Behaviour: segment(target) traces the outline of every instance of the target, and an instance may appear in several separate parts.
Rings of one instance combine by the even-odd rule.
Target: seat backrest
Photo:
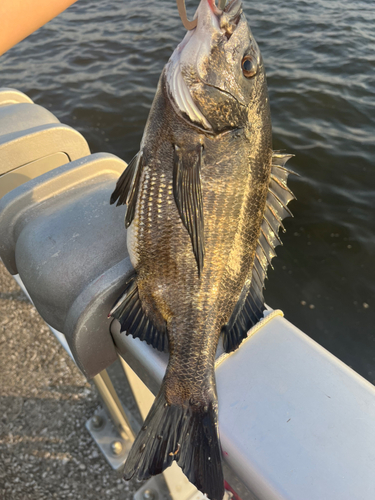
[[[83,136],[69,126],[60,123],[58,119],[50,112],[44,108],[34,103],[24,94],[14,89],[0,88],[0,198],[13,189],[25,182],[59,166],[89,154],[90,150],[86,141]]]

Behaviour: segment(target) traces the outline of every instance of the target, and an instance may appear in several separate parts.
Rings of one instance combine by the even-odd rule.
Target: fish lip
[[[223,10],[219,9],[215,4],[215,0],[207,0],[208,10],[211,20],[212,25],[217,27],[217,30],[227,37],[228,41],[236,29],[241,19],[243,12],[242,4],[242,0],[230,0]],[[199,19],[199,13],[198,16]],[[199,26],[199,20],[198,23]]]
[[[242,7],[242,0],[231,0],[225,7],[223,12],[225,12],[229,14],[233,13],[233,16],[235,16],[241,11]]]
[[[217,16],[218,17],[222,15],[223,11],[216,6],[215,1],[216,0],[207,0],[207,2],[213,14]]]
[[[241,14],[242,8],[242,0],[230,0],[223,10],[219,9],[216,5],[214,0],[207,0],[207,1],[212,13],[218,18],[224,14],[229,14],[230,18],[231,21]]]

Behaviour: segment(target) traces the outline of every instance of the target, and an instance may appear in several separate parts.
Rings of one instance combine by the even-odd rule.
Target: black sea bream
[[[176,460],[191,482],[212,500],[221,500],[225,493],[217,421],[217,399],[215,386],[214,361],[220,333],[227,353],[237,348],[251,327],[263,316],[264,302],[262,289],[267,267],[275,253],[282,218],[290,212],[285,206],[293,196],[286,184],[288,170],[283,166],[290,156],[272,152],[271,123],[266,81],[261,54],[248,26],[239,0],[233,0],[221,11],[212,0],[201,0],[196,14],[198,26],[187,33],[162,72],[139,151],[121,176],[110,203],[127,204],[126,220],[128,249],[134,269],[124,292],[111,311],[111,316],[120,320],[122,331],[144,340],[158,349],[169,351],[169,362],[161,388],[125,464],[125,480],[134,477],[144,479],[161,472]]]

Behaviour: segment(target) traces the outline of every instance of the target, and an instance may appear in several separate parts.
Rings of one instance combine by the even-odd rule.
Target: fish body
[[[192,483],[212,500],[221,500],[224,493],[222,466],[217,424],[217,401],[214,371],[215,355],[220,335],[224,334],[224,347],[228,352],[237,348],[251,326],[262,317],[264,306],[262,290],[267,266],[278,239],[277,232],[291,195],[286,186],[287,171],[283,166],[288,156],[273,154],[271,124],[265,73],[259,49],[249,29],[239,0],[232,0],[224,10],[218,9],[212,0],[202,0],[197,11],[198,23],[196,29],[187,34],[162,72],[139,151],[120,178],[111,199],[128,205],[126,218],[128,250],[135,272],[129,279],[124,292],[110,313],[119,320],[123,331],[148,342],[160,350],[169,350],[169,362],[160,391],[125,464],[125,480],[134,477],[144,479],[161,472],[176,460]]]

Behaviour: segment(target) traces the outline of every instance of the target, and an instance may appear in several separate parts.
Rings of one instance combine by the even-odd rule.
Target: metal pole
[[[133,397],[138,407],[140,414],[145,421],[145,419],[151,407],[155,397],[148,388],[135,373],[125,361],[120,354],[119,356],[120,362],[133,394]]]
[[[135,435],[130,424],[108,374],[105,369],[92,379],[108,411],[113,422],[122,438],[126,440],[134,441]]]

